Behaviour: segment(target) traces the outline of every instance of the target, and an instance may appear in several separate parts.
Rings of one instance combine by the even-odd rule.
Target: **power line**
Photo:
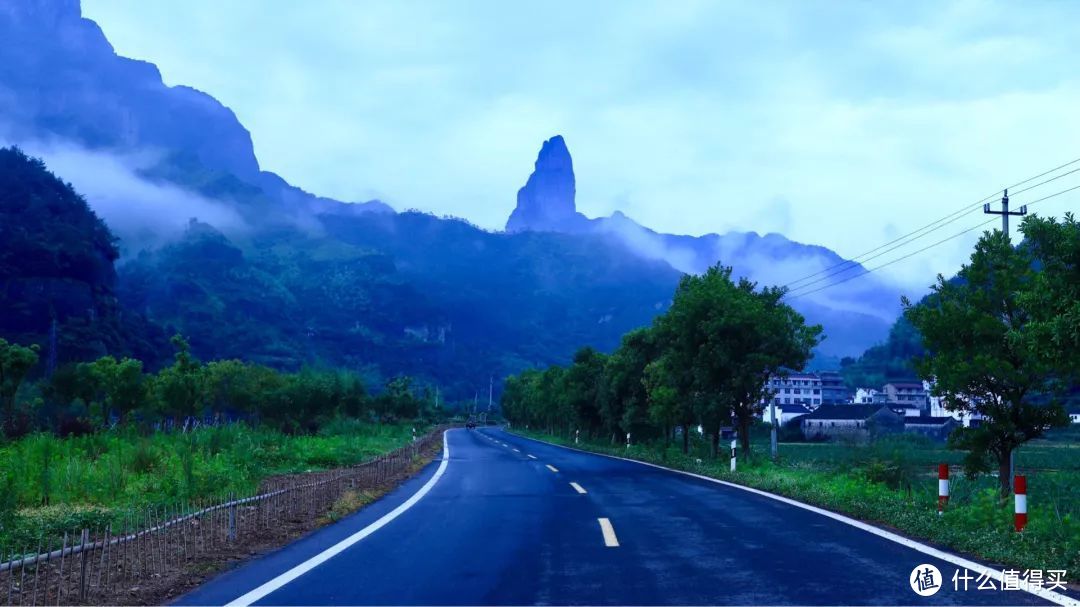
[[[934,247],[961,236],[993,222],[998,221],[995,217],[932,244],[869,269],[865,269],[862,273],[856,274],[812,290],[790,295],[789,299],[795,299],[813,294],[866,275],[893,264],[907,259]],[[1059,196],[1074,190],[1080,189],[1080,184],[1025,204],[1031,206],[1043,201]]]
[[[858,268],[860,263],[879,257],[883,254],[904,246],[954,222],[965,214],[973,211],[985,203],[997,197],[1002,190],[998,190],[993,194],[930,223],[918,229],[898,237],[884,244],[860,254],[849,260],[845,260],[827,267],[817,272],[807,275],[787,283],[784,287],[793,288],[802,288],[822,281],[818,280],[795,287],[796,284],[821,275],[843,266],[850,266],[829,276],[834,276],[848,271],[853,268]],[[1079,162],[1080,157],[1012,185],[1007,189],[1013,189]],[[1039,183],[1014,192],[1014,196],[1077,172],[1080,167]],[[866,256],[895,244],[897,245],[878,255],[866,259]]]
[[[862,269],[861,264],[878,258],[900,248],[951,224],[960,219],[963,215],[959,215],[918,236],[879,252],[869,257],[862,259],[857,263],[853,261],[845,262],[851,264],[809,282],[793,287],[794,282],[784,286],[797,290],[804,289],[855,269]],[[1014,195],[1036,188],[1076,172],[1080,172],[1080,168],[1077,168],[1014,193]],[[844,264],[836,264],[835,268]],[[888,245],[882,245],[879,249]]]

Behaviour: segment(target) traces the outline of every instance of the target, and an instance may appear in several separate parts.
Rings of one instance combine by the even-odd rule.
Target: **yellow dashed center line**
[[[557,473],[558,471],[558,469],[553,466],[549,464],[545,466],[553,472]]]
[[[575,482],[571,482],[570,485],[574,488],[577,493],[582,494],[586,494],[587,492],[582,486]]]
[[[606,547],[618,547],[619,543],[609,519],[605,518],[597,518],[603,535],[604,542]]]

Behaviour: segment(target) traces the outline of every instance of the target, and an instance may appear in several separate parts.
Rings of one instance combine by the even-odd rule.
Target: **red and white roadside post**
[[[939,485],[938,508],[939,515],[941,516],[949,500],[949,468],[948,464],[939,464]]]
[[[1016,475],[1014,483],[1015,503],[1015,528],[1017,532],[1021,532],[1026,527],[1028,515],[1027,514],[1027,503],[1026,476],[1022,475]]]
[[[629,451],[631,444],[631,433],[627,432],[626,435],[626,447]]]
[[[575,431],[575,444],[579,444],[580,429],[576,430]]]

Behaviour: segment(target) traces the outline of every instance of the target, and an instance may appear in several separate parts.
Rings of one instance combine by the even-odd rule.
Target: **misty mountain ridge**
[[[135,318],[189,336],[195,353],[204,358],[238,357],[288,369],[310,364],[349,366],[367,371],[374,382],[401,372],[441,385],[447,395],[468,397],[488,380],[534,366],[566,362],[581,345],[611,350],[624,332],[648,323],[668,306],[682,271],[699,271],[718,260],[770,285],[814,271],[840,258],[827,249],[794,243],[780,236],[736,233],[698,237],[658,234],[620,214],[591,220],[576,211],[573,165],[561,136],[547,141],[504,233],[487,232],[463,221],[414,212],[397,213],[381,202],[344,203],[310,194],[258,166],[249,134],[230,110],[209,95],[188,87],[166,86],[154,64],[118,56],[96,23],[82,17],[78,1],[10,0],[0,7],[0,140],[46,158],[50,170],[73,183],[120,241],[115,298],[126,311],[117,318]],[[824,306],[812,300],[799,305],[811,320],[825,323],[829,337],[821,350],[829,355],[855,354],[887,334],[888,320],[842,307],[866,304],[853,297]],[[49,339],[36,323],[17,334],[44,343]],[[886,303],[876,309],[896,308],[898,297],[868,289]]]
[[[563,137],[557,135],[543,143],[532,173],[517,195],[517,205],[507,221],[506,230],[512,232],[534,231],[601,235],[620,243],[644,258],[664,261],[683,273],[701,273],[717,263],[733,266],[735,274],[765,284],[783,285],[847,261],[826,247],[795,242],[777,233],[735,232],[694,236],[659,233],[640,224],[618,210],[609,217],[589,218],[576,209],[576,184],[571,155]],[[899,313],[900,291],[874,275],[855,281],[849,281],[808,297],[792,299],[792,305],[811,320],[824,325],[829,339],[821,346],[821,351],[834,355],[854,354],[887,335],[888,329]],[[844,278],[862,270],[862,265],[853,264],[840,278]]]

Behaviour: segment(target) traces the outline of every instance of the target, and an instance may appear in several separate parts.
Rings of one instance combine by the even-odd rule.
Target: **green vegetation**
[[[432,391],[415,387],[412,378],[396,377],[387,382],[384,392],[370,397],[359,375],[349,371],[304,369],[294,373],[281,373],[270,368],[236,360],[214,361],[205,365],[192,356],[186,340],[177,334],[172,340],[175,350],[174,363],[153,374],[144,374],[141,361],[128,358],[117,360],[109,355],[92,362],[65,365],[47,379],[26,383],[27,370],[38,361],[34,350],[0,340],[0,374],[5,421],[3,434],[11,439],[35,431],[47,431],[61,435],[84,434],[115,426],[133,425],[145,433],[169,428],[190,429],[202,423],[241,420],[289,433],[315,432],[327,422],[340,417],[361,419],[376,423],[432,418],[436,413]]]
[[[723,427],[731,422],[739,429],[744,449],[750,449],[749,429],[767,395],[765,386],[769,376],[805,366],[821,336],[821,326],[807,326],[802,316],[782,302],[783,288],[761,288],[746,279],[732,281],[730,268],[718,266],[699,276],[683,276],[670,309],[656,318],[650,328],[629,332],[616,352],[609,357],[586,348],[578,352],[569,368],[552,367],[542,371],[531,370],[508,379],[502,399],[503,414],[517,425],[579,430],[588,437],[609,436],[614,444],[619,433],[630,433],[644,439],[659,437],[673,438],[678,427],[683,433],[683,451],[687,453],[690,429],[701,424],[712,439],[712,456],[716,456]]]
[[[554,435],[515,428],[517,432],[565,445],[661,464],[772,492],[898,530],[904,534],[978,556],[989,561],[1023,569],[1067,569],[1073,580],[1080,569],[1080,504],[1074,488],[1080,483],[1080,447],[1076,430],[1053,431],[1046,440],[1033,441],[1017,452],[1018,467],[1029,474],[1029,523],[1023,534],[1013,532],[1012,509],[1000,507],[996,479],[986,476],[970,479],[956,474],[951,481],[951,500],[943,517],[937,514],[937,463],[961,461],[960,454],[916,436],[896,436],[861,445],[819,443],[781,444],[779,462],[759,457],[750,461],[740,460],[737,473],[730,473],[727,459],[719,461],[709,458],[712,448],[708,440],[692,432],[689,454],[658,441],[630,446],[613,446],[604,441],[590,441],[575,445],[571,434]],[[761,425],[753,435],[761,448],[767,447],[766,427]]]
[[[920,375],[935,380],[934,392],[940,396],[947,410],[980,414],[983,419],[977,427],[957,429],[949,440],[969,453],[965,463],[969,474],[986,471],[991,458],[998,467],[1001,496],[1010,495],[1010,455],[1015,448],[1042,435],[1050,428],[1069,425],[1063,399],[1070,383],[1080,379],[1076,353],[1071,348],[1080,329],[1080,288],[1075,285],[1080,238],[1080,225],[1068,214],[1064,223],[1028,216],[1022,227],[1028,239],[1024,246],[1013,247],[1004,233],[996,232],[981,237],[969,262],[952,282],[940,277],[929,298],[916,307],[905,300],[905,317],[919,330],[928,353],[915,360]]]
[[[905,317],[894,329],[892,345],[871,353],[860,363],[846,362],[849,376],[870,371],[858,365],[875,358],[898,371],[913,369],[933,382],[947,409],[980,414],[981,426],[956,429],[947,447],[923,438],[905,435],[875,439],[865,444],[784,444],[777,461],[753,456],[752,445],[762,451],[769,427],[753,421],[772,394],[764,390],[768,375],[804,366],[820,333],[780,301],[783,290],[734,283],[723,267],[682,281],[669,311],[657,318],[652,327],[629,333],[611,357],[582,349],[570,367],[528,371],[509,379],[502,400],[504,413],[517,429],[540,431],[565,443],[580,435],[590,449],[634,457],[728,479],[843,512],[990,559],[1027,568],[1080,570],[1080,506],[1075,489],[1080,480],[1080,453],[1077,431],[1068,426],[1063,404],[1080,381],[1077,355],[1080,331],[1080,224],[1069,214],[1063,223],[1029,216],[1022,225],[1027,241],[1015,249],[1001,233],[986,233],[958,277],[940,281],[917,306],[905,301]],[[1016,451],[1019,471],[1029,473],[1029,523],[1023,534],[1013,532],[1008,461]],[[945,462],[963,465],[967,475],[954,475],[950,508],[941,518],[936,513],[936,465]],[[742,441],[739,473],[727,473],[728,458],[718,458],[718,439],[728,424]],[[632,446],[627,449],[620,433],[630,433]],[[998,464],[993,474],[985,463],[991,460]],[[671,444],[681,434],[681,448]]]
[[[245,424],[206,426],[187,432],[140,434],[133,426],[65,439],[41,432],[0,446],[0,547],[32,546],[42,534],[49,536],[81,526],[97,528],[148,507],[169,507],[236,494],[251,494],[268,475],[311,471],[359,463],[408,443],[412,435],[412,423],[375,424],[340,418],[328,422],[315,434],[289,435],[267,427],[252,428]]]

